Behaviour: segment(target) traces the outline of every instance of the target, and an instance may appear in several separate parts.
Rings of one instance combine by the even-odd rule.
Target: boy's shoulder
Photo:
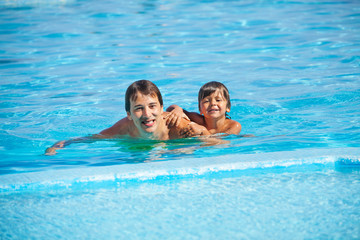
[[[241,130],[241,124],[238,122],[234,120],[230,119],[226,119],[226,123],[227,133],[230,134],[239,134]]]

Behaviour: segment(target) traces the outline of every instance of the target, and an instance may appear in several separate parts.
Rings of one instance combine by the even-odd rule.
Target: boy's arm
[[[170,105],[166,110],[167,112],[171,112],[164,118],[166,120],[166,124],[172,126],[178,126],[180,123],[181,118],[186,117],[184,118],[189,119],[194,122],[201,125],[205,125],[204,124],[203,116],[195,112],[189,112],[183,109],[177,105]]]
[[[203,126],[200,125],[196,123],[183,118],[180,123],[176,128],[178,135],[178,137],[183,138],[188,137],[192,137],[206,135],[210,135],[209,131]]]
[[[166,123],[169,127],[176,126],[177,128],[180,124],[182,118],[184,118],[188,120],[191,120],[186,115],[181,107],[180,107],[176,105],[170,105],[166,110],[166,114],[164,115],[164,119]]]
[[[190,122],[187,127],[187,128],[184,129],[184,134],[183,136],[187,137],[202,136],[206,135],[210,135],[210,133],[206,128],[206,127],[200,125],[194,122]]]

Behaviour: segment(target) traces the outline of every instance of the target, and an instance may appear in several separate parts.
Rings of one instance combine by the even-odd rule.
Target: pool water
[[[360,1],[253,1],[136,0],[132,1],[56,1],[0,1],[0,239],[265,239],[360,239]],[[208,81],[220,81],[229,88],[232,106],[230,116],[242,124],[241,136],[215,136],[211,139],[194,138],[165,141],[138,140],[125,138],[75,143],[61,150],[54,156],[44,156],[45,149],[57,141],[98,133],[126,115],[124,107],[124,91],[134,80],[147,79],[153,81],[163,93],[164,108],[175,103],[190,111],[197,111],[197,94],[200,87]]]

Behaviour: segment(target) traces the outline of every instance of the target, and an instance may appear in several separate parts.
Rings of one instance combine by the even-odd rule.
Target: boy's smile
[[[219,90],[218,90],[203,99],[202,100],[200,104],[200,113],[204,115],[205,118],[218,118],[224,116],[225,118],[225,113],[230,111],[230,110],[227,106],[227,102],[225,98],[224,98]]]

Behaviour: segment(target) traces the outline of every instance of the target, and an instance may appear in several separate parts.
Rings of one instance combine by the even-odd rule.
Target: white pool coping
[[[54,185],[70,185],[74,183],[112,181],[120,181],[153,179],[157,177],[194,175],[197,176],[213,172],[240,170],[260,168],[281,167],[287,167],[297,165],[334,163],[339,159],[349,159],[353,161],[360,162],[360,148],[332,148],[328,149],[306,149],[268,153],[248,154],[229,154],[220,156],[197,158],[189,158],[165,161],[157,161],[134,164],[125,164],[108,166],[88,167],[44,171],[14,174],[9,174],[0,176],[0,192],[15,190],[29,187],[32,184],[34,189],[39,185],[47,186]]]

